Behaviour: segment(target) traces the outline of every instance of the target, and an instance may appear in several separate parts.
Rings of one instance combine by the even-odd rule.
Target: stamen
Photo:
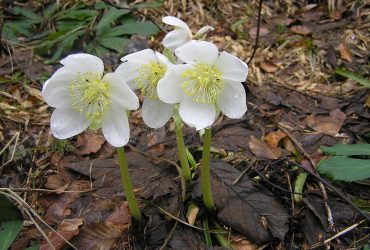
[[[220,71],[213,65],[205,63],[196,63],[192,69],[187,69],[182,73],[182,77],[189,79],[181,85],[186,95],[192,97],[193,101],[200,103],[206,103],[213,104],[216,102],[224,87],[224,82],[221,77],[222,75]]]
[[[107,81],[102,80],[100,74],[90,73],[84,73],[78,75],[69,85],[68,87],[71,99],[71,105],[74,110],[80,113],[85,115],[87,119],[91,122],[90,127],[92,129],[97,129],[101,127],[101,123],[104,115],[107,110],[109,110],[111,104],[110,95],[110,87]]]
[[[139,77],[135,79],[136,85],[140,88],[142,95],[147,96],[148,96],[153,99],[158,99],[157,90],[157,86],[158,82],[164,75],[166,71],[166,67],[164,65],[160,64],[156,61],[153,60],[146,64],[142,64],[137,70],[139,74]]]

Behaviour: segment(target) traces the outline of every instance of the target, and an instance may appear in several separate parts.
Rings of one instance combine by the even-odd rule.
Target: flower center
[[[157,90],[157,86],[158,82],[164,75],[166,71],[166,67],[165,66],[160,64],[156,61],[153,60],[146,64],[142,64],[137,70],[139,74],[138,78],[135,79],[136,85],[140,88],[142,95],[147,96],[148,96],[153,99],[158,99]]]
[[[203,103],[213,104],[216,102],[224,87],[224,82],[221,78],[222,74],[215,66],[205,63],[196,63],[192,69],[187,69],[182,73],[182,77],[189,79],[181,85],[182,89],[184,90],[185,94],[192,98],[194,102]]]
[[[101,127],[102,120],[105,113],[109,109],[111,104],[110,95],[110,87],[107,81],[102,80],[100,74],[90,73],[84,73],[78,75],[69,85],[68,87],[71,98],[71,105],[74,110],[81,113],[85,115],[87,119],[91,122],[90,127],[92,129],[97,129]]]

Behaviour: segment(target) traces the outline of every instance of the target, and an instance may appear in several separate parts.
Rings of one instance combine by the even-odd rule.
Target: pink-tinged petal
[[[76,54],[72,54],[63,59],[62,59],[60,63],[69,68],[79,73],[88,73],[86,72],[95,73],[101,75],[103,74],[104,70],[104,64],[102,60],[100,58],[93,55],[83,53],[80,53]]]
[[[218,57],[218,50],[216,46],[212,43],[204,41],[194,41],[194,40],[189,42],[175,50],[176,55],[181,61],[192,64],[199,63],[203,63],[214,64]]]
[[[248,73],[248,65],[236,57],[226,52],[222,52],[217,60],[215,65],[217,68],[222,74],[222,78],[225,79],[238,82],[243,82],[246,80]]]
[[[200,130],[211,126],[214,122],[216,118],[216,109],[214,104],[206,104],[194,102],[190,97],[185,97],[183,101],[180,104],[179,110],[179,114],[183,121],[190,126],[196,128],[196,130]]]
[[[233,119],[238,119],[242,117],[245,113],[247,111],[246,98],[246,93],[243,85],[239,82],[225,82],[225,86],[223,91],[219,97],[217,101],[217,105],[226,116]]]
[[[62,109],[56,108],[52,114],[51,119],[51,130],[53,134],[56,138],[63,139],[69,138],[74,136],[86,130],[90,123],[85,116],[80,113],[75,111],[72,109]]]

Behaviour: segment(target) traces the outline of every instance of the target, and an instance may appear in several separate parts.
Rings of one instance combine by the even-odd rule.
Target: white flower
[[[163,101],[169,103],[179,103],[179,115],[185,123],[199,130],[211,126],[215,120],[219,110],[230,118],[241,118],[247,110],[246,101],[246,94],[243,86],[241,82],[245,82],[248,72],[248,67],[245,63],[234,56],[226,52],[218,53],[218,49],[214,44],[203,41],[191,41],[175,51],[176,57],[188,64],[179,65],[175,65],[168,69],[164,77],[159,81],[157,89],[159,98]]]
[[[55,72],[50,79],[45,82],[42,92],[44,100],[51,106],[56,108],[52,114],[51,119],[51,130],[54,136],[60,139],[65,139],[81,133],[89,127],[92,129],[102,128],[102,132],[109,143],[117,148],[124,145],[128,142],[130,132],[126,110],[136,110],[139,106],[139,102],[137,97],[122,78],[114,73],[106,74],[103,78],[104,65],[101,59],[92,55],[80,53],[71,55],[60,61],[64,66]]]
[[[123,63],[117,68],[115,72],[127,80],[129,87],[134,90],[139,89],[144,97],[142,112],[142,116],[146,125],[153,128],[160,128],[173,116],[174,104],[165,103],[159,100],[157,93],[157,86],[158,82],[164,75],[168,67],[172,66],[171,62],[163,55],[150,49],[147,49],[128,55],[122,58]]]
[[[172,31],[167,34],[164,38],[162,42],[163,46],[173,51],[174,51],[181,46],[189,42],[193,39],[193,36],[191,31],[187,24],[178,18],[171,16],[167,16],[161,19],[163,20],[161,21],[169,25],[175,26],[175,30]],[[209,31],[212,31],[214,28],[210,26],[204,26],[195,34],[194,38],[199,38]]]

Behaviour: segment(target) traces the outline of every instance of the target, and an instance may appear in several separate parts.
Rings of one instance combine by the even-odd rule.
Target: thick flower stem
[[[121,148],[117,148],[118,158],[121,176],[122,183],[130,211],[135,220],[140,220],[142,216],[137,202],[135,198],[131,181],[128,168],[128,165],[123,147],[119,147]]]
[[[176,134],[177,148],[180,162],[184,178],[186,181],[190,181],[191,179],[191,173],[190,169],[189,164],[186,153],[186,150],[183,138],[182,127],[180,126],[176,126]]]
[[[214,203],[212,195],[211,185],[210,172],[210,158],[211,136],[211,129],[207,128],[203,137],[203,151],[202,158],[201,179],[201,186],[203,197],[204,204],[205,204],[208,210],[213,210],[214,208]]]

